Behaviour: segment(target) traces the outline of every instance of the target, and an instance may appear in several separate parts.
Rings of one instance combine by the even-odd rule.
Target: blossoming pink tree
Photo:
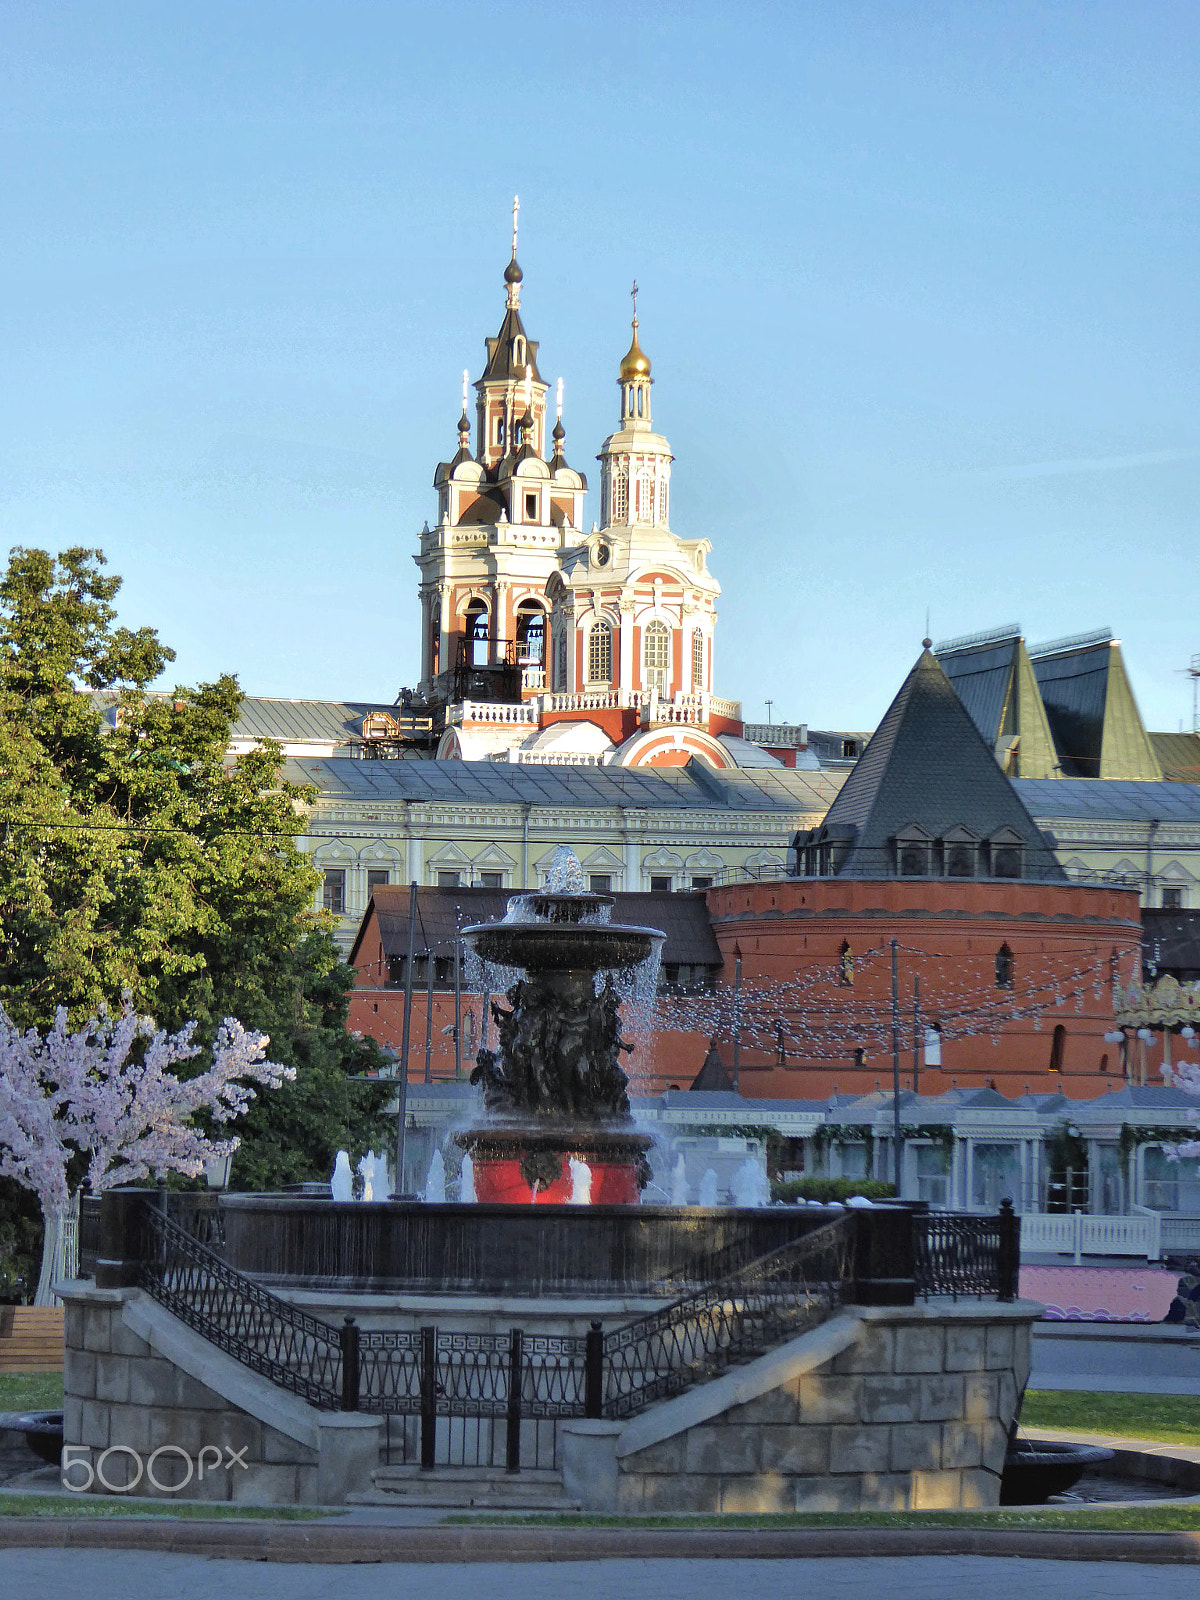
[[[63,1275],[63,1249],[68,1219],[74,1215],[83,1184],[93,1193],[171,1170],[198,1177],[207,1162],[232,1153],[240,1141],[209,1139],[191,1121],[203,1109],[222,1125],[237,1117],[255,1095],[251,1082],[274,1088],[296,1071],[265,1059],[268,1036],[244,1030],[235,1019],[225,1019],[213,1046],[211,1067],[184,1081],[169,1069],[200,1054],[191,1040],[194,1023],[169,1036],[127,1005],[119,1019],[101,1013],[72,1034],[65,1010],[58,1010],[54,1027],[44,1038],[36,1029],[21,1033],[0,1007],[0,1176],[10,1177],[37,1194],[45,1222],[45,1238],[36,1304],[53,1303],[52,1284]]]
[[[1190,1062],[1177,1062],[1168,1067],[1162,1067],[1163,1076],[1168,1082],[1200,1098],[1200,1065]],[[1193,1140],[1185,1141],[1164,1149],[1169,1159],[1200,1157],[1200,1138]],[[1200,1109],[1190,1112],[1190,1120],[1200,1123]]]

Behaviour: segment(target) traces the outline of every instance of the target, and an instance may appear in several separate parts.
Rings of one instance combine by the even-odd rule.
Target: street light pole
[[[455,999],[454,1028],[455,1056],[455,1080],[460,1080],[462,1076],[462,991],[461,932],[461,908],[456,908],[455,962],[454,969]]]
[[[891,950],[892,1026],[893,1084],[893,1178],[897,1199],[901,1194],[901,1148],[900,1131],[901,1127],[899,1098],[900,1088],[899,1061],[900,1039],[900,1019],[898,989],[898,940],[893,937],[890,942]]]
[[[734,1093],[740,1093],[741,1001],[742,967],[742,959],[739,951],[735,960],[733,1038],[733,1068],[732,1072]]]
[[[395,1161],[395,1196],[400,1197],[403,1193],[403,1182],[408,1064],[411,1030],[412,982],[417,906],[417,885],[414,880],[410,886],[410,896],[407,951],[405,967],[405,983],[401,1056],[398,1073],[398,1110]]]
[[[920,1003],[919,975],[914,975],[913,1023],[913,1070],[912,1085],[914,1094],[919,1093],[919,1025]]]

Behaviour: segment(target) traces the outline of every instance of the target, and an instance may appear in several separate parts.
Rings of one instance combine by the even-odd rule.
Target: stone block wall
[[[617,1504],[629,1513],[954,1508],[996,1506],[1008,1435],[1030,1371],[1030,1325],[1040,1306],[961,1303],[863,1311],[849,1344],[833,1357],[810,1367],[803,1359],[801,1338],[791,1372],[771,1388],[693,1422],[692,1418],[712,1384],[691,1392],[691,1416],[679,1401],[664,1404],[680,1406],[681,1429],[640,1448],[629,1448],[646,1437],[649,1414],[618,1443]],[[735,1379],[744,1393],[752,1366]]]
[[[82,1463],[67,1473],[67,1483],[87,1481],[86,1463],[117,1489],[130,1485],[142,1463],[142,1477],[130,1492],[170,1499],[199,1499],[257,1504],[317,1502],[318,1451],[253,1416],[159,1355],[122,1321],[125,1292],[96,1290],[67,1299],[65,1310],[64,1427],[65,1460]],[[155,1451],[165,1446],[173,1447],[155,1458],[153,1473],[165,1485],[181,1482],[192,1464],[190,1483],[176,1493],[156,1488],[144,1469]],[[98,1479],[91,1492],[111,1492]],[[198,1475],[203,1451],[203,1476]]]

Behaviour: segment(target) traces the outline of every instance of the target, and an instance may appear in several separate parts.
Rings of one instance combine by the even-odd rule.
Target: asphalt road
[[[529,1600],[530,1595],[565,1600],[719,1600],[760,1593],[777,1600],[812,1600],[813,1595],[836,1593],[839,1600],[877,1600],[881,1592],[899,1600],[1009,1600],[1019,1593],[1047,1600],[1195,1600],[1199,1586],[1195,1567],[947,1556],[794,1561],[674,1560],[455,1565],[349,1566],[288,1565],[130,1552],[8,1549],[0,1558],[4,1593],[29,1596],[75,1593],[87,1600],[206,1600],[218,1595],[233,1600],[485,1600]]]
[[[1031,1389],[1089,1390],[1200,1395],[1200,1333],[1159,1336],[1154,1328],[1124,1325],[1106,1325],[1081,1333],[1082,1324],[1035,1325]]]

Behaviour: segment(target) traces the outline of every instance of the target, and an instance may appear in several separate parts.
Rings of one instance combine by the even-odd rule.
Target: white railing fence
[[[1071,1255],[1077,1265],[1084,1255],[1137,1256],[1149,1260],[1158,1260],[1162,1252],[1162,1219],[1159,1213],[1137,1206],[1135,1215],[1093,1215],[1077,1211],[1068,1214],[1024,1213],[1021,1218],[1021,1247],[1023,1253],[1040,1252]]]

